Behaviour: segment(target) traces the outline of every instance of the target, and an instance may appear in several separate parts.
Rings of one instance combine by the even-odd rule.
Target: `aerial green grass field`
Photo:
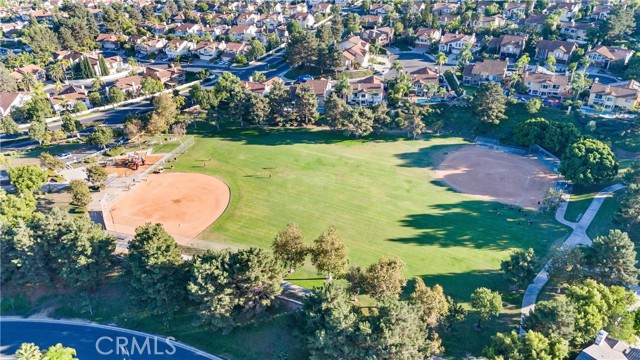
[[[478,354],[494,332],[513,327],[521,294],[511,293],[499,269],[500,261],[507,258],[510,250],[532,248],[544,258],[550,247],[568,233],[567,229],[556,223],[550,215],[535,214],[533,225],[518,225],[523,213],[505,208],[500,216],[493,211],[505,205],[473,199],[434,181],[432,170],[445,154],[465,144],[461,138],[439,138],[411,141],[400,138],[383,138],[360,140],[348,140],[341,134],[304,130],[226,130],[221,133],[210,132],[198,124],[201,133],[194,146],[174,163],[175,171],[200,172],[220,177],[230,186],[232,199],[228,209],[216,222],[200,235],[202,239],[239,246],[254,246],[269,248],[276,233],[290,222],[298,223],[308,245],[331,224],[336,227],[346,243],[352,265],[366,266],[383,256],[400,258],[407,264],[406,277],[421,276],[429,285],[440,283],[447,293],[466,302],[474,289],[482,285],[504,293],[507,308],[496,324],[470,336],[471,325],[476,319],[473,314],[462,327],[469,329],[445,336],[445,346],[449,345],[449,355],[462,356],[467,350]],[[318,286],[324,279],[308,263],[288,280],[306,287]],[[468,344],[461,349],[460,340]]]

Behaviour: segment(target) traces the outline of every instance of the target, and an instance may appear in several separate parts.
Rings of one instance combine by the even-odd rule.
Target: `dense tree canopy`
[[[579,185],[590,185],[604,182],[610,180],[617,175],[619,167],[619,163],[616,157],[607,144],[598,140],[589,138],[585,138],[569,146],[564,154],[560,168],[560,172],[568,179]]]
[[[505,112],[506,110],[506,98],[499,83],[491,82],[487,82],[482,84],[476,93],[472,102],[473,109],[478,119],[485,123],[493,124],[497,124],[502,120],[506,118]]]

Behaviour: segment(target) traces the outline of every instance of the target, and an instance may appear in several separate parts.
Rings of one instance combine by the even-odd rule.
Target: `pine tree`
[[[98,59],[100,74],[100,76],[106,76],[110,74],[110,73],[105,60],[103,56],[101,54]]]
[[[591,271],[591,275],[597,280],[606,285],[638,285],[638,276],[640,272],[637,267],[636,253],[633,242],[629,238],[628,234],[619,230],[611,230],[607,236],[599,236],[593,241],[592,250],[589,259]]]
[[[318,117],[317,106],[318,108],[318,101],[313,89],[310,85],[302,84],[296,89],[295,96],[295,114],[299,123],[306,125],[314,123]]]

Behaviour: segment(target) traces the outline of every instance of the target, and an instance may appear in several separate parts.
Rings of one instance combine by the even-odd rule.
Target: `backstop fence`
[[[528,155],[529,151],[527,149],[514,146],[501,144],[499,139],[478,136],[475,140],[475,145],[507,153],[524,156]]]
[[[539,161],[548,167],[555,172],[559,174],[560,163],[561,165],[561,160],[550,152],[538,145],[533,144],[530,148],[529,153],[536,156]]]

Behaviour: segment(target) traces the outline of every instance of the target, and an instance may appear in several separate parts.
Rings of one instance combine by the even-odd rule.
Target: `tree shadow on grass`
[[[466,145],[453,144],[451,145],[444,144],[442,145],[435,145],[421,148],[417,151],[394,155],[405,163],[399,165],[403,167],[428,168],[436,168],[444,159],[446,155],[457,150],[461,147]]]
[[[205,138],[217,138],[229,141],[233,141],[242,142],[249,145],[276,146],[283,145],[308,144],[335,144],[340,143],[353,144],[375,142],[385,142],[396,141],[405,138],[400,134],[372,134],[368,136],[357,139],[348,135],[341,131],[321,130],[304,128],[262,128],[258,127],[242,128],[224,128],[219,131],[213,126],[209,124],[200,122],[196,127],[189,128],[189,133],[201,136]]]
[[[558,236],[543,236],[547,230],[556,230],[560,228],[550,222],[547,216],[515,207],[498,203],[476,200],[470,200],[449,204],[434,204],[429,206],[425,213],[408,215],[400,221],[400,225],[418,230],[419,234],[412,237],[390,239],[389,241],[416,244],[428,246],[453,247],[463,247],[503,251],[512,248],[525,248],[532,247],[536,250],[541,250]]]

